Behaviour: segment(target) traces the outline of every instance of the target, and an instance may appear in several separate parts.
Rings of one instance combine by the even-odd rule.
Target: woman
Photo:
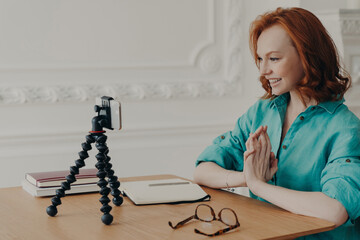
[[[242,116],[238,120],[234,130],[226,133],[215,139],[213,145],[207,147],[197,160],[194,179],[197,183],[215,188],[249,186],[251,197],[267,201],[294,213],[322,218],[335,223],[337,228],[331,231],[306,237],[306,239],[360,239],[360,121],[343,103],[344,94],[350,86],[350,77],[340,66],[335,45],[320,21],[309,11],[299,8],[279,9],[260,16],[252,23],[250,30],[250,47],[260,72],[260,82],[267,93]]]

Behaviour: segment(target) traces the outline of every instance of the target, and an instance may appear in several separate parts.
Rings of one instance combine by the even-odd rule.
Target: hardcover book
[[[22,182],[22,188],[33,196],[39,197],[46,196],[55,196],[56,194],[56,190],[60,188],[58,187],[37,187],[29,182],[25,179]],[[71,189],[66,191],[66,194],[87,193],[90,192],[99,192],[100,188],[95,182],[91,184],[71,185]]]
[[[25,175],[25,179],[30,183],[37,187],[56,187],[60,186],[63,181],[66,181],[66,176],[70,174],[70,170],[65,170],[63,171],[38,172],[32,173],[28,173]],[[80,168],[79,173],[76,177],[77,181],[71,184],[72,186],[82,184],[92,184],[96,183],[99,179],[96,175],[98,170],[94,168],[95,169],[81,169]]]

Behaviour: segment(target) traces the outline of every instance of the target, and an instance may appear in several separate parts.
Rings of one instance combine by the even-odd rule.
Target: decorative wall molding
[[[221,60],[217,55],[213,54],[205,54],[207,55],[203,55],[200,61],[200,66],[203,72],[208,74],[211,73],[215,73],[219,71],[221,66]]]
[[[345,64],[352,77],[352,86],[347,93],[346,97],[347,105],[351,106],[352,111],[359,116],[360,102],[360,87],[359,83],[360,75],[360,15],[360,9],[348,9],[346,10],[340,10],[339,13],[341,33],[344,46],[344,54]]]
[[[342,19],[341,22],[341,30],[343,35],[349,35],[351,36],[356,35],[360,35],[360,18],[356,19]]]
[[[226,78],[227,82],[233,83],[241,81],[242,64],[242,53],[241,55],[242,47],[242,41],[243,37],[242,30],[243,30],[241,17],[243,16],[242,12],[244,7],[242,7],[243,1],[231,0],[227,3],[226,14],[227,17],[226,22],[226,32],[227,30],[226,43]]]
[[[221,97],[236,92],[236,84],[223,82],[212,83],[202,82],[193,82],[189,83],[166,83],[162,84],[156,83],[148,83],[126,84],[121,83],[109,85],[75,85],[41,86],[7,87],[0,89],[0,102],[4,104],[19,104],[44,102],[48,103],[67,102],[82,102],[90,100],[91,101],[97,97],[105,95],[119,97],[122,99],[132,99],[136,100],[153,99],[187,98],[212,97]]]
[[[0,104],[20,104],[45,102],[49,103],[64,102],[82,102],[92,100],[99,95],[110,95],[117,98],[138,100],[149,99],[218,97],[232,95],[241,89],[242,55],[242,1],[230,0],[218,2],[213,0],[207,2],[207,34],[202,41],[197,44],[190,54],[188,65],[184,66],[168,66],[166,62],[161,66],[154,66],[149,62],[149,66],[138,67],[134,66],[130,69],[134,72],[137,70],[145,72],[149,70],[164,72],[168,79],[157,81],[156,74],[147,79],[145,74],[139,77],[131,75],[131,81],[124,82],[120,80],[126,78],[114,75],[113,79],[119,79],[118,83],[114,83],[114,80],[108,81],[105,77],[99,85],[96,81],[89,81],[89,83],[79,82],[75,79],[66,83],[56,82],[46,79],[37,80],[31,79],[23,79],[14,86],[11,85],[12,78],[6,75],[9,84],[0,87]],[[18,71],[23,73],[35,71],[28,67],[19,65],[17,69],[16,65],[9,69],[2,69],[6,72],[10,70],[16,73]],[[85,72],[92,69],[100,69],[107,71],[105,66],[93,66],[88,68],[79,68],[79,71]],[[72,71],[78,69],[74,68],[56,69],[56,71]],[[50,70],[45,66],[35,69],[38,72]],[[112,66],[119,72],[126,71],[126,68]],[[184,79],[178,78],[182,75],[186,75]],[[46,73],[50,77],[52,73]],[[34,82],[31,86],[28,82]]]
[[[210,48],[216,44],[215,36],[216,32],[216,15],[218,15],[215,8],[215,0],[214,0],[206,2],[208,3],[207,8],[208,15],[207,24],[208,24],[206,27],[208,31],[208,35],[206,41],[203,42],[198,44],[193,50],[190,55],[190,60],[191,66],[195,66],[198,60],[202,61],[202,59],[206,59],[210,56],[208,52]]]
[[[339,14],[340,22],[340,26],[343,39],[344,46],[345,52],[345,61],[347,65],[349,71],[352,77],[353,88],[359,88],[360,76],[360,46],[359,42],[360,38],[360,9],[353,9],[351,10],[340,10]]]
[[[360,35],[360,9],[341,9],[339,10],[337,15],[338,15],[340,19],[340,26],[343,37],[355,36]],[[335,15],[337,14],[332,14]]]

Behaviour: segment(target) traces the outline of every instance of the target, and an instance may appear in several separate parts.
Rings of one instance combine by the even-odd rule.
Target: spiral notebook
[[[189,203],[202,201],[206,201],[210,200],[211,196],[209,195],[198,185],[189,181],[177,178],[173,178],[171,179],[155,180],[124,182],[121,183],[120,190],[136,205],[158,204],[165,203],[179,204],[180,203]]]

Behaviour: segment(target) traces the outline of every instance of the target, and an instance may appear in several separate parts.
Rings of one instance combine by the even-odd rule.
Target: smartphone
[[[107,125],[103,127],[105,127],[109,129],[113,129],[120,130],[122,127],[121,110],[121,106],[120,102],[115,100],[112,97],[104,96],[103,97],[99,98],[101,97],[96,98],[96,105],[98,105],[101,109],[99,113],[99,115],[105,116],[107,120]]]
[[[111,126],[113,129],[120,130],[122,127],[121,110],[121,106],[120,102],[115,100],[111,100],[110,102],[111,120]]]

